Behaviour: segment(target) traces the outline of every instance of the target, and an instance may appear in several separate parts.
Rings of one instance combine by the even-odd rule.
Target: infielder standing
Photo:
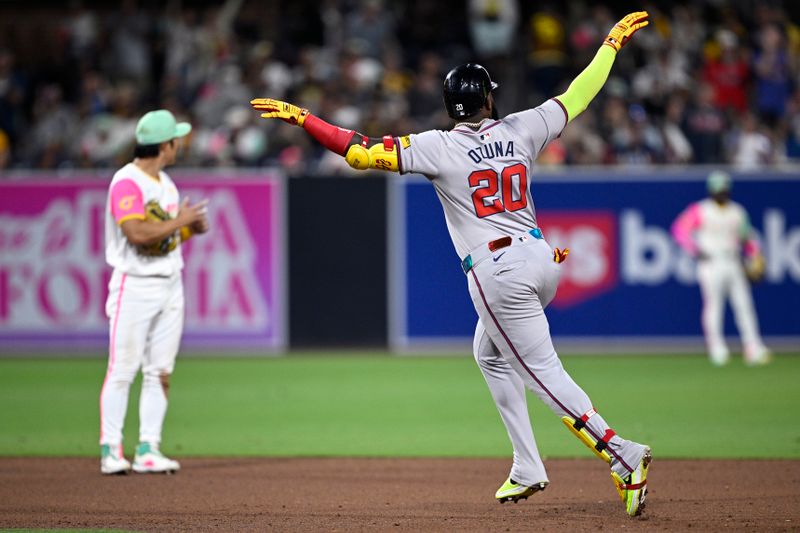
[[[757,278],[763,274],[764,262],[759,245],[744,207],[730,199],[731,179],[727,173],[716,171],[710,174],[707,180],[708,198],[689,205],[678,217],[673,224],[672,233],[679,245],[698,260],[698,278],[703,299],[702,322],[709,358],[713,365],[721,366],[728,363],[730,354],[724,338],[723,329],[724,312],[726,300],[730,297],[735,318],[742,340],[745,364],[758,365],[768,363],[771,357],[761,338],[756,315],[754,310],[748,278],[742,258],[742,244],[750,277]]]
[[[553,346],[544,309],[555,296],[561,264],[569,250],[551,249],[537,225],[529,184],[534,161],[542,149],[560,134],[568,122],[582,112],[603,86],[619,50],[637,30],[647,25],[647,12],[630,13],[613,28],[590,65],[573,82],[565,93],[539,106],[499,119],[492,92],[496,87],[483,67],[475,64],[462,65],[449,72],[444,83],[444,102],[449,116],[458,122],[451,131],[429,131],[415,135],[377,139],[331,125],[297,106],[270,99],[255,99],[251,103],[266,118],[277,118],[302,127],[327,148],[345,157],[350,165],[360,170],[369,168],[423,174],[431,180],[443,207],[449,232],[468,278],[469,290],[479,318],[474,339],[474,354],[506,427],[515,451],[510,476],[495,494],[498,501],[517,501],[545,488],[549,482],[533,436],[524,390],[526,385],[556,413],[577,436],[610,465],[612,477],[629,516],[641,513],[646,496],[646,478],[651,456],[649,447],[618,437],[593,406],[588,396],[566,373]]]
[[[101,473],[106,474],[126,473],[132,466],[123,456],[122,434],[130,387],[141,367],[143,374],[140,402],[140,442],[136,449],[132,470],[141,473],[178,471],[179,463],[164,456],[159,450],[163,421],[166,413],[169,384],[179,346],[184,321],[184,300],[181,273],[183,266],[180,243],[196,233],[205,233],[208,229],[205,202],[190,206],[187,198],[180,202],[176,185],[162,169],[175,162],[180,138],[192,131],[189,123],[177,123],[170,111],[158,110],[144,115],[137,124],[135,159],[115,173],[109,188],[105,220],[106,260],[113,268],[106,309],[110,322],[110,341],[108,369],[100,396],[101,443]]]

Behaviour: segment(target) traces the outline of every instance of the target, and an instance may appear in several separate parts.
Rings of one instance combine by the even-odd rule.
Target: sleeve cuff
[[[569,115],[567,110],[563,103],[557,98],[559,97],[553,97],[552,100],[553,100],[557,103],[564,113],[565,117],[565,122],[569,123]]]
[[[398,137],[394,137],[393,139],[397,152],[398,172],[401,176],[404,172],[402,161],[402,145]]]
[[[567,110],[563,103],[556,97],[553,97],[552,100],[556,102],[559,106],[563,112],[565,117],[565,122],[564,126],[559,133],[557,137],[558,138],[560,138],[564,130],[568,124],[569,122],[569,115]]]
[[[122,225],[125,221],[133,219],[138,219],[143,220],[146,218],[145,215],[138,213],[132,213],[134,214],[129,214],[120,218],[121,219],[117,220],[117,225]]]

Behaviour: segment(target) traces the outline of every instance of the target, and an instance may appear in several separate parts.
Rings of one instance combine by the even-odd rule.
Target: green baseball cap
[[[731,179],[730,175],[722,171],[714,171],[707,177],[707,189],[712,194],[716,194],[725,191],[730,191],[731,187]]]
[[[135,135],[137,144],[142,145],[151,145],[169,141],[175,138],[182,137],[191,132],[192,128],[190,124],[186,122],[177,123],[173,114],[167,110],[161,109],[146,113],[139,121],[137,125]]]

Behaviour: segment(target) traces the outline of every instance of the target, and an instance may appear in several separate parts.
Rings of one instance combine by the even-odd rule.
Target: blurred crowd
[[[290,175],[349,173],[343,159],[324,151],[297,128],[259,118],[247,103],[256,96],[289,100],[338,125],[371,135],[400,134],[453,126],[442,108],[442,80],[450,67],[469,61],[483,62],[500,86],[496,95],[501,115],[534,106],[561,92],[594,55],[608,31],[624,13],[588,0],[531,3],[518,0],[419,0],[408,2],[373,0],[174,2],[152,4],[128,0],[116,5],[75,1],[35,10],[14,2],[0,7],[0,168],[39,168],[58,169],[115,167],[131,159],[135,122],[145,111],[163,106],[194,125],[182,164],[201,167],[277,165]],[[644,3],[652,21],[619,56],[607,84],[593,104],[539,157],[541,165],[731,164],[744,169],[800,160],[800,23],[780,1],[692,0]]]

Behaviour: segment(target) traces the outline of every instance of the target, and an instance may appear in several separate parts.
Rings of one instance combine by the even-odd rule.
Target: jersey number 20
[[[512,212],[525,208],[527,204],[527,171],[525,166],[521,164],[516,164],[504,168],[499,176],[494,169],[486,169],[472,172],[469,176],[469,187],[479,187],[471,194],[477,217],[482,218],[506,211]],[[518,182],[517,190],[519,197],[514,199],[515,189],[514,185],[515,177]],[[484,199],[494,197],[488,205]],[[498,191],[502,183],[502,194],[498,196]]]

